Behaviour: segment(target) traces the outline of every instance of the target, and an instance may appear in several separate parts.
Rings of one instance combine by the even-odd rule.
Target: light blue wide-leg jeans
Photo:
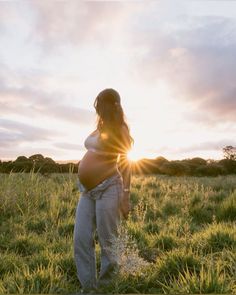
[[[74,233],[74,256],[77,272],[77,276],[83,288],[95,288],[110,282],[110,280],[118,270],[118,258],[113,248],[114,237],[117,237],[118,233],[118,227],[120,220],[120,200],[123,189],[123,180],[121,174],[117,172],[117,173],[104,180],[104,181],[91,190],[86,190],[82,184],[78,181],[78,185],[81,195],[76,210]],[[95,230],[97,230],[98,239],[101,249],[101,266],[99,276],[97,281],[96,270],[95,243],[94,238]]]

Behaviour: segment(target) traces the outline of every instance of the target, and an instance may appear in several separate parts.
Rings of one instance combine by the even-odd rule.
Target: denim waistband
[[[110,185],[117,182],[118,180],[122,181],[122,177],[121,173],[117,171],[116,173],[110,176],[97,185],[93,188],[89,190],[88,191],[80,181],[78,178],[77,185],[80,192],[86,194],[84,193],[91,195],[91,196],[96,194],[97,192],[99,196],[99,193],[103,191]]]

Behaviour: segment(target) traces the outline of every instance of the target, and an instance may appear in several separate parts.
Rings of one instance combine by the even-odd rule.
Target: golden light
[[[144,158],[144,157],[143,153],[139,150],[135,149],[130,150],[127,154],[127,156],[129,160],[134,162],[139,160],[143,158]]]
[[[101,138],[103,139],[107,139],[108,137],[107,133],[103,132],[101,134]]]

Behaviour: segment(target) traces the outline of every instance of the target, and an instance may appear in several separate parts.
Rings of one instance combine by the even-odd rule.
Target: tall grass
[[[114,251],[119,258],[120,272],[108,287],[102,292],[124,293],[236,293],[236,176],[202,177],[171,177],[160,175],[133,176],[131,194],[132,211],[128,220],[122,222],[119,238],[114,245]],[[76,270],[73,255],[73,237],[75,210],[80,196],[76,186],[76,176],[71,172],[67,174],[52,174],[45,176],[38,173],[20,173],[0,174],[0,293],[75,293],[80,291],[80,285],[76,275]],[[98,258],[96,267],[100,268],[100,262]],[[96,244],[96,251],[99,255],[99,248]]]

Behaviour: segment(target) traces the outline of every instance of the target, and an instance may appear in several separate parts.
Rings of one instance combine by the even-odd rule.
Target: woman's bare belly
[[[116,172],[118,171],[117,162],[117,158],[110,158],[106,156],[102,155],[99,155],[91,151],[87,151],[85,155],[83,157],[79,164],[78,171],[78,176],[80,181],[88,190],[93,188],[98,184],[108,177],[112,175]]]

